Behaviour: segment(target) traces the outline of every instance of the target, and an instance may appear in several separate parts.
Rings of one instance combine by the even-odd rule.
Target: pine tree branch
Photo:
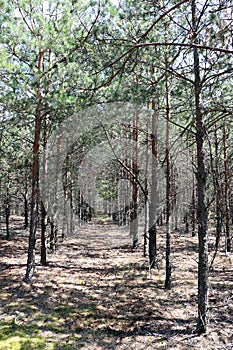
[[[54,63],[49,69],[44,72],[41,76],[42,77],[46,76],[47,74],[56,69],[57,69],[60,64],[63,63],[67,62],[70,57],[80,48],[80,46],[87,42],[88,39],[91,34],[94,27],[100,15],[100,3],[98,6],[98,10],[96,16],[87,33],[82,43],[83,44],[76,44],[73,48],[69,50],[68,54],[63,56],[63,57],[55,62]]]
[[[153,42],[149,43],[139,43],[134,45],[134,48],[144,47],[153,46],[155,47],[160,46],[176,46],[181,47],[196,48],[202,50],[207,50],[211,51],[220,52],[228,54],[233,54],[233,50],[222,48],[209,46],[207,45],[196,44],[191,42],[192,43],[181,43],[169,42],[171,43],[165,42]]]

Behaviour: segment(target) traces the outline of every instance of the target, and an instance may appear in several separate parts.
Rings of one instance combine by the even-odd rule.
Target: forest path
[[[10,241],[0,240],[1,268],[0,294],[1,298],[0,327],[0,350],[13,350],[13,346],[7,348],[7,339],[18,337],[23,347],[16,349],[48,350],[97,349],[128,349],[176,349],[180,350],[197,349],[225,349],[229,350],[233,348],[232,266],[228,257],[219,255],[214,266],[215,270],[211,274],[211,289],[210,293],[211,313],[211,324],[209,334],[199,337],[194,334],[196,320],[197,298],[197,239],[185,234],[173,233],[173,244],[175,248],[173,254],[173,288],[169,291],[164,291],[164,247],[165,237],[162,229],[159,235],[159,267],[149,274],[147,259],[142,256],[142,244],[135,252],[131,248],[131,242],[127,230],[109,224],[91,223],[81,227],[76,235],[66,239],[55,254],[48,254],[48,266],[44,267],[40,265],[38,251],[35,279],[31,286],[21,283],[24,275],[27,249],[27,238],[24,231],[19,231]]]

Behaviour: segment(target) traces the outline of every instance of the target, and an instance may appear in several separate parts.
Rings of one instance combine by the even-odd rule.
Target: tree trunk
[[[23,195],[24,203],[24,229],[27,229],[29,224],[29,218],[28,211],[29,213],[28,202],[27,193],[26,191]]]
[[[145,209],[144,218],[145,216],[144,229],[144,243],[143,250],[144,256],[145,258],[148,254],[148,243],[149,221],[149,208],[148,189],[148,183],[149,163],[149,119],[147,116],[146,131],[146,155],[145,174],[145,194],[144,199]]]
[[[149,211],[149,263],[151,268],[155,267],[156,258],[157,252],[157,228],[156,224],[157,216],[158,197],[157,192],[157,135],[158,115],[157,108],[154,101],[152,103],[153,114],[152,115],[152,131],[151,135],[152,141],[152,158],[151,191]]]
[[[5,215],[6,231],[6,239],[9,239],[10,237],[9,223],[10,217],[10,206],[9,197],[6,198],[5,207]]]
[[[34,133],[33,154],[32,177],[32,186],[31,203],[30,226],[28,253],[26,272],[24,280],[27,284],[31,282],[34,274],[35,262],[35,256],[36,236],[38,217],[39,188],[39,147],[40,143],[41,123],[42,119],[41,112],[41,77],[37,91],[37,102],[35,118],[35,129]],[[43,70],[43,59],[44,55],[43,51],[40,51],[38,59],[38,69],[41,73]]]
[[[51,221],[50,224],[51,228],[50,233],[50,249],[51,253],[55,253],[57,249],[57,228],[55,223]]]
[[[171,177],[171,183],[172,201],[172,210],[171,215],[172,213],[172,219],[174,230],[178,231],[178,209],[177,198],[176,181],[176,172],[174,164],[171,163],[170,175]]]
[[[139,119],[138,112],[136,112],[136,117],[134,125],[133,134],[133,140],[135,143],[134,151],[135,153],[133,156],[132,169],[134,176],[134,178],[132,184],[132,209],[130,209],[130,236],[132,237],[133,241],[133,249],[137,247],[138,241],[138,151],[139,153],[138,146],[138,139]]]
[[[8,172],[7,178],[6,191],[5,208],[5,214],[6,232],[6,239],[9,239],[10,237],[9,225],[10,215],[10,179],[9,174]]]
[[[188,212],[186,212],[184,216],[185,229],[185,233],[188,234],[189,232],[189,223]]]
[[[195,237],[196,235],[196,186],[195,177],[194,158],[194,154],[192,154],[192,164],[193,168],[192,175],[192,195],[191,212],[191,217],[192,233],[192,237]]]
[[[42,200],[40,201],[41,215],[41,239],[40,260],[42,265],[45,266],[47,265],[47,256],[46,237],[46,231],[47,225],[46,221],[47,213],[45,206],[45,202],[44,204]],[[48,101],[45,101],[46,111],[46,112],[43,119],[43,150],[44,148],[42,163],[43,169],[43,173],[44,175],[47,171],[47,160],[48,156],[47,152],[48,132],[48,123],[49,105]],[[40,188],[41,194],[49,189],[45,186],[44,182],[44,178],[40,179],[41,186]],[[49,53],[49,64],[51,61],[51,53]],[[50,84],[47,85],[50,87]]]
[[[170,117],[171,112],[170,99],[170,95],[168,77],[166,73],[166,266],[165,289],[171,289],[171,225],[170,221],[171,213],[171,170],[170,149]],[[167,52],[165,59],[166,63],[166,66],[168,66],[167,57]],[[167,33],[167,23],[165,23],[165,28]]]
[[[41,200],[41,253],[41,264],[44,266],[48,265],[47,264],[46,243],[46,222],[45,224],[46,216],[46,211],[43,203]]]
[[[227,138],[226,127],[224,124],[223,129],[223,142],[224,162],[224,187],[225,215],[225,230],[226,234],[225,245],[225,249],[227,253],[231,251],[231,247],[230,228],[230,216],[229,197],[229,177],[228,173],[227,154],[227,147],[226,142]]]
[[[200,73],[199,54],[198,50],[195,46],[193,49],[195,82],[195,102],[196,136],[197,162],[197,194],[198,198],[197,207],[198,235],[199,254],[198,267],[198,310],[197,331],[199,334],[207,332],[208,320],[208,288],[209,290],[208,281],[208,215],[206,201],[206,188],[207,174],[205,168],[204,141],[205,135],[205,131],[203,117],[201,109],[202,102],[201,97],[202,88],[201,83]],[[198,45],[197,30],[198,32],[197,23],[198,25],[197,17],[196,0],[192,0],[192,16],[193,38],[194,43]]]
[[[216,233],[215,248],[215,252],[217,252],[219,245],[222,229],[222,219],[221,200],[221,193],[220,178],[220,174],[218,160],[219,155],[218,148],[219,143],[218,140],[217,129],[217,125],[215,125],[215,131],[214,135],[215,139],[215,160],[216,160],[214,176],[215,192],[215,197],[216,217]]]
[[[70,214],[70,229],[69,234],[72,236],[74,233],[74,211],[73,213],[74,207],[74,203],[73,205],[74,199],[74,190],[73,173],[71,168],[70,173],[70,209],[71,207]],[[70,167],[70,164],[69,165]]]
[[[218,148],[219,144],[217,130],[217,122],[215,125],[214,137],[215,143],[214,141],[215,149],[215,164],[211,156],[212,171],[213,175],[213,179],[215,196],[215,214],[216,218],[215,223],[216,221],[215,238],[215,250],[209,268],[212,269],[213,264],[217,254],[219,247],[220,240],[222,231],[222,223],[223,221],[221,205],[222,196],[220,183],[220,179],[219,158],[219,152]]]
[[[192,237],[195,237],[196,235],[195,228],[196,230],[196,224],[195,226],[196,220],[196,208],[195,191],[195,186],[193,181],[192,199],[191,210],[191,217],[192,233]]]
[[[25,173],[24,178],[25,184],[23,196],[24,206],[24,229],[27,229],[29,224],[29,213],[28,196],[28,180],[29,182],[28,173],[28,161],[26,158],[25,163]]]
[[[62,226],[62,231],[61,238],[63,242],[65,238],[67,233],[66,226],[67,228],[67,210],[66,206],[67,204],[65,199],[64,204],[63,211]],[[79,216],[79,221],[80,219],[80,214]]]

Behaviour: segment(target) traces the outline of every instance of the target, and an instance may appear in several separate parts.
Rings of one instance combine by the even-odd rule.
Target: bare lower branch
[[[191,42],[192,43],[180,43],[170,42],[172,43],[164,42],[152,42],[150,43],[141,43],[135,44],[135,48],[152,46],[156,47],[157,46],[176,46],[180,47],[197,48],[203,50],[207,50],[211,51],[220,52],[228,54],[233,54],[233,50],[222,48],[209,46],[207,45],[196,44]]]

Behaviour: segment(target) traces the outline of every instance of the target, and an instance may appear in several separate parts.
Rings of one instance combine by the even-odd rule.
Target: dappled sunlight
[[[172,290],[164,291],[164,233],[161,227],[159,237],[159,260],[157,269],[149,271],[147,259],[142,256],[141,248],[132,251],[130,239],[125,231],[113,226],[103,228],[99,225],[94,226],[90,224],[79,230],[76,237],[67,238],[56,253],[48,255],[48,265],[44,267],[37,263],[35,278],[32,284],[22,283],[25,271],[27,237],[6,241],[1,240],[0,250],[4,253],[1,263],[2,275],[0,292],[2,308],[0,328],[1,327],[0,349],[27,349],[23,344],[34,350],[79,349],[130,349],[132,344],[138,349],[164,349],[168,347],[176,349],[202,349],[204,345],[212,349],[216,341],[225,343],[230,341],[232,326],[230,314],[231,310],[230,302],[232,295],[229,289],[229,283],[232,283],[230,260],[221,256],[217,256],[211,276],[210,304],[211,318],[210,333],[203,339],[194,335],[197,313],[196,307],[197,301],[196,292],[197,254],[195,249],[189,249],[196,246],[196,239],[188,236],[174,235],[173,240],[176,249],[173,255]],[[217,333],[219,324],[224,328],[222,334]],[[224,285],[225,280],[229,281],[227,289]],[[37,251],[37,262],[39,256]]]

